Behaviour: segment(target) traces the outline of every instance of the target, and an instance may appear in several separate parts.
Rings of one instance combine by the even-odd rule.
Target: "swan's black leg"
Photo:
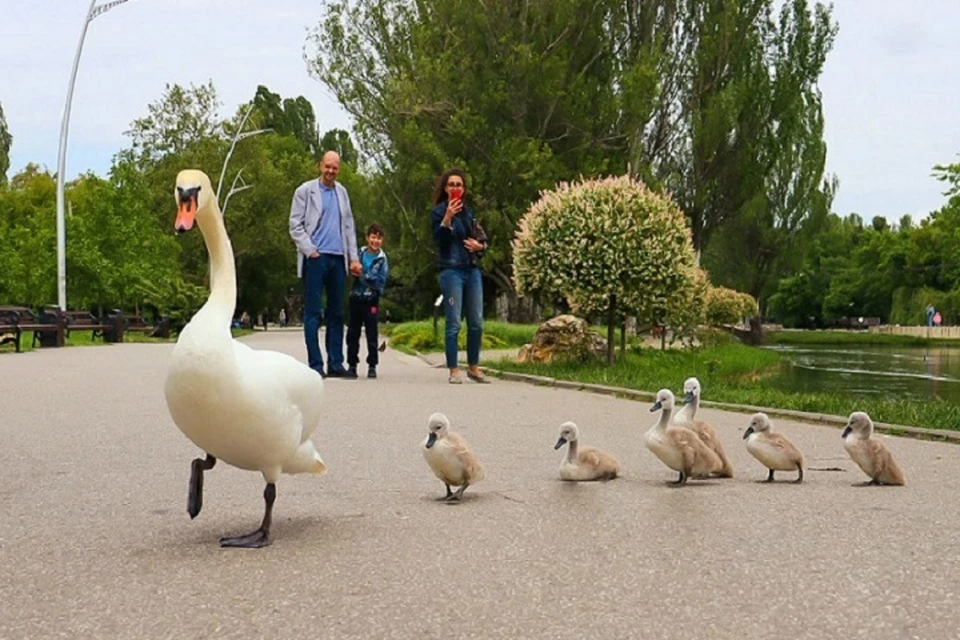
[[[770,468],[769,472],[768,477],[766,481],[769,482],[773,482],[774,480],[774,470]]]
[[[198,458],[193,460],[191,464],[191,474],[189,482],[187,512],[193,520],[200,512],[202,508],[203,480],[204,471],[212,469],[216,463],[216,458],[208,453],[205,459]]]
[[[451,502],[460,501],[464,492],[470,484],[465,482],[460,487],[457,491],[449,496],[444,500]]]
[[[804,474],[802,466],[798,466],[798,477],[794,482],[798,484],[803,482],[803,478]]]
[[[680,471],[679,476],[677,481],[668,483],[673,486],[682,486],[686,484],[687,479],[687,475],[684,471]]]
[[[446,495],[443,497],[437,498],[438,501],[446,501],[450,499],[453,495],[450,485],[445,483],[446,491]]]
[[[265,513],[260,527],[252,533],[244,535],[232,537],[225,537],[220,539],[220,543],[222,547],[259,548],[270,545],[269,533],[272,521],[272,510],[274,502],[276,498],[276,487],[274,483],[268,483],[264,491],[265,509]]]

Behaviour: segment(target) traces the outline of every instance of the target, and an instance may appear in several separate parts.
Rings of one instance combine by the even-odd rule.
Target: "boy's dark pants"
[[[349,296],[349,315],[348,328],[346,340],[347,344],[347,362],[349,367],[355,367],[359,362],[360,334],[362,325],[366,336],[367,350],[368,354],[366,362],[371,366],[378,366],[378,313],[379,300],[365,300],[357,296]]]

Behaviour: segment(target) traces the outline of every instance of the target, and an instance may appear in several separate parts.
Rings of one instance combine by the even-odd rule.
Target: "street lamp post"
[[[111,9],[129,0],[114,0],[97,6],[97,0],[92,0],[85,18],[78,43],[68,87],[62,120],[59,144],[57,170],[57,247],[58,269],[58,306],[65,312],[67,307],[66,293],[65,219],[65,196],[64,192],[65,174],[65,161],[71,103],[83,45],[89,23],[95,18]]]

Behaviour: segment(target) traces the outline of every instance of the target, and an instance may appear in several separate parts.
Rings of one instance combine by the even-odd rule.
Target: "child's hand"
[[[351,275],[355,276],[359,276],[362,272],[362,267],[360,261],[351,261],[349,268]]]

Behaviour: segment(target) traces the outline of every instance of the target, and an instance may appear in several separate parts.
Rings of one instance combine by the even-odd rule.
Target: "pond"
[[[960,404],[960,344],[923,347],[911,347],[876,345],[866,346],[806,345],[801,347],[775,346],[769,348],[782,354],[790,365],[783,374],[770,381],[770,386],[788,391],[827,392],[846,394],[855,397],[884,397],[888,399],[904,399],[923,400],[936,398]]]

